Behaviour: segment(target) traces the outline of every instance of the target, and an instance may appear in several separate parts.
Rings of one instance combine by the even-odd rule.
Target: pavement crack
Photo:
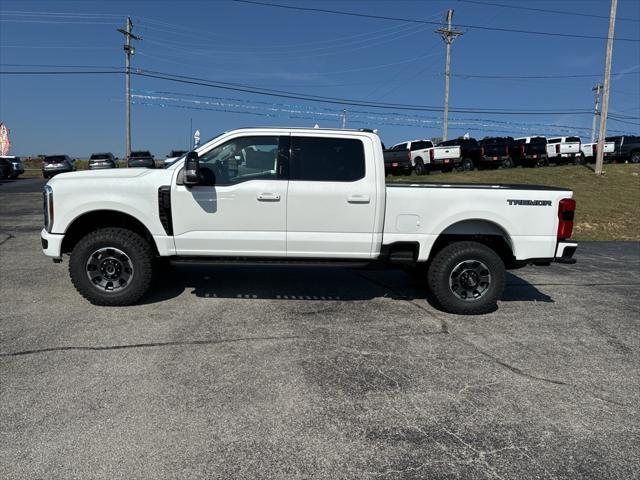
[[[12,357],[30,355],[52,352],[77,351],[100,351],[119,350],[143,348],[152,348],[172,346],[188,346],[211,345],[260,341],[295,340],[302,338],[298,336],[268,336],[266,337],[246,337],[226,339],[220,339],[181,341],[140,343],[103,346],[69,346],[51,347],[39,349],[25,350],[14,352],[8,352],[0,353],[0,357]]]
[[[4,244],[10,240],[15,238],[15,236],[14,235],[9,233],[10,234],[4,234],[8,236],[0,242],[0,246],[4,245]]]

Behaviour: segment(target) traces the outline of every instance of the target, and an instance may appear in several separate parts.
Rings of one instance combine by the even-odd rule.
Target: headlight
[[[54,215],[53,194],[53,190],[51,186],[45,185],[43,192],[43,200],[44,220],[44,224],[46,231],[50,233],[53,227]]]

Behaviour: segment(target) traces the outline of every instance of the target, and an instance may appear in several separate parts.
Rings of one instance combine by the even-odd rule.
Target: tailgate
[[[445,159],[455,159],[460,158],[461,154],[461,150],[459,146],[442,146],[438,147],[434,147],[434,159],[438,160]]]
[[[547,152],[547,145],[543,143],[528,143],[530,144],[525,144],[526,152],[527,155],[539,155],[546,154]]]
[[[485,157],[499,157],[508,155],[507,146],[505,145],[482,145]]]
[[[580,143],[562,143],[564,144],[560,144],[560,153],[563,154],[578,154],[580,151]]]

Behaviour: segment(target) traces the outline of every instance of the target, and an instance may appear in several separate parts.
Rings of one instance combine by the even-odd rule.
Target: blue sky
[[[322,96],[407,104],[442,106],[443,96],[444,45],[432,26],[257,6],[223,1],[0,1],[0,70],[56,70],[49,67],[20,67],[15,65],[63,65],[123,67],[122,35],[116,31],[130,14],[134,21],[134,32],[143,36],[132,62],[135,68]],[[205,138],[235,127],[270,125],[339,127],[342,109],[347,108],[347,126],[377,128],[386,145],[412,138],[429,138],[441,135],[441,113],[352,107],[264,96],[133,76],[133,149],[149,149],[158,157],[188,144],[190,120]],[[124,155],[124,79],[122,74],[95,75],[0,75],[0,118],[11,130],[12,154],[67,153],[81,158],[99,150]],[[553,134],[572,131],[555,125],[570,126],[587,140],[592,116],[563,114],[568,109],[593,109],[592,86],[602,78],[502,79],[452,77],[450,106],[524,110],[556,109],[554,114],[534,115],[450,114],[449,138],[468,133],[478,138],[489,135]],[[460,28],[466,33],[453,44],[452,69],[454,74],[493,75],[602,75],[606,40],[540,36]],[[455,8],[454,23],[606,36],[607,18],[555,14],[451,0],[415,1],[309,1],[273,0],[278,3],[387,16],[440,21],[448,8]],[[612,72],[624,73],[613,77],[610,112],[640,118],[640,43],[615,41]],[[522,1],[485,0],[490,3],[608,16],[609,0]],[[616,37],[640,39],[640,0],[619,0]],[[608,133],[638,133],[639,125],[609,121]]]

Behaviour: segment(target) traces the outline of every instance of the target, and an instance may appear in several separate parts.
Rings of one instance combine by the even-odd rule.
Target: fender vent
[[[159,219],[162,224],[167,235],[173,235],[172,213],[171,210],[171,193],[170,186],[161,186],[158,190],[158,197]]]

